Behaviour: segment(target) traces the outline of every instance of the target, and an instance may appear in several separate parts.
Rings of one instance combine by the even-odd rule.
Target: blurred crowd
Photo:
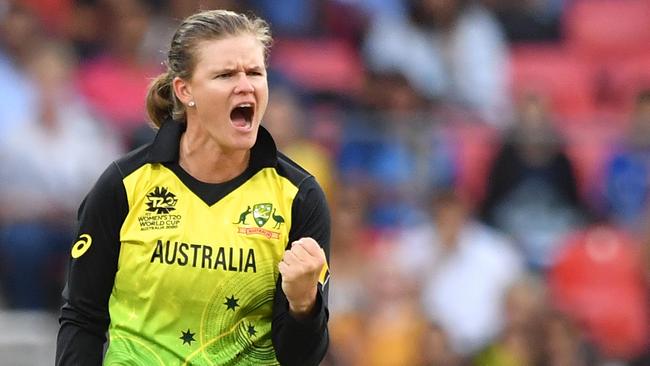
[[[164,68],[166,47],[178,22],[198,9],[223,8],[257,14],[270,22],[275,40],[269,61],[270,103],[263,123],[273,134],[279,149],[312,172],[327,193],[332,213],[330,320],[330,350],[323,365],[564,366],[613,365],[650,366],[650,26],[650,0],[0,0],[0,273],[0,309],[57,310],[79,202],[106,166],[120,155],[151,140],[154,132],[145,119],[144,100],[148,82]]]

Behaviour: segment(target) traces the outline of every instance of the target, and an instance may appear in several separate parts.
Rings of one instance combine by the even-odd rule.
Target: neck
[[[235,178],[245,171],[248,166],[250,155],[250,150],[225,152],[218,144],[204,134],[198,134],[188,126],[187,131],[182,135],[180,143],[179,162],[180,166],[190,175],[200,181],[207,183],[222,183]]]

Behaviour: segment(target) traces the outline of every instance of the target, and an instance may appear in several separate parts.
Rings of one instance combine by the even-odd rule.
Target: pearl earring
[[[193,107],[195,106],[195,102],[194,101],[190,101],[189,103],[188,101],[188,105],[189,107]]]

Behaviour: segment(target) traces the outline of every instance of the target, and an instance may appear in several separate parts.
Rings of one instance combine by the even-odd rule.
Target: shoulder
[[[316,184],[315,180],[312,174],[298,164],[282,153],[278,151],[277,156],[277,171],[279,175],[285,178],[290,181],[293,185],[299,188],[306,184],[310,184],[309,182]]]
[[[118,171],[122,179],[126,177],[144,165],[148,162],[149,154],[152,144],[150,143],[135,149],[116,160],[113,164]]]
[[[294,200],[294,208],[301,210],[311,210],[315,209],[328,213],[327,202],[324,191],[313,175],[308,171],[282,153],[278,152],[278,163],[276,169],[278,174],[288,180],[297,190]]]

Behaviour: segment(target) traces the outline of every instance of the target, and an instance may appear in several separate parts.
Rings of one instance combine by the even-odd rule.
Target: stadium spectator
[[[369,295],[364,278],[370,264],[370,255],[374,250],[376,239],[366,223],[367,199],[363,191],[347,186],[342,186],[334,192],[334,199],[330,201],[332,208],[332,228],[331,269],[336,286],[331,289],[329,301],[330,315],[330,335],[331,343],[327,359],[335,365],[352,365],[364,354],[363,333],[363,323],[364,311],[372,300]]]
[[[605,185],[604,189],[605,203],[605,212],[617,223],[633,231],[638,232],[643,228],[645,217],[650,208],[650,89],[642,91],[638,94],[632,116],[630,126],[623,141],[613,149],[612,155],[605,164]]]
[[[644,351],[650,334],[647,326],[650,316],[648,306],[648,289],[644,277],[640,243],[628,234],[613,226],[604,224],[598,224],[576,232],[569,237],[556,256],[555,264],[549,269],[548,280],[552,304],[570,318],[598,348],[599,353],[611,360],[628,361],[638,356]]]
[[[540,333],[542,336],[541,340],[542,358],[541,365],[555,365],[588,366],[600,364],[600,360],[596,350],[584,335],[578,324],[569,317],[560,312],[548,308],[548,312],[544,317],[541,323]]]
[[[362,318],[362,336],[360,340],[363,351],[359,353],[355,365],[368,365],[387,366],[403,364],[410,365],[416,365],[422,362],[422,340],[428,330],[428,321],[419,303],[417,282],[410,281],[400,262],[394,260],[393,248],[399,244],[386,237],[370,258],[371,266],[367,266],[367,270],[362,273],[362,277],[368,297],[372,300],[366,304]]]
[[[72,52],[63,45],[55,43],[44,43],[34,48],[28,67],[29,76],[36,86],[37,104],[34,116],[9,132],[0,146],[0,164],[3,168],[0,174],[0,216],[2,221],[0,255],[2,259],[2,282],[5,287],[9,306],[17,308],[46,309],[59,305],[56,294],[62,285],[63,259],[73,238],[72,227],[78,202],[89,188],[97,175],[120,152],[117,138],[101,127],[100,123],[91,115],[71,83],[74,64]]]
[[[271,2],[263,0],[249,0],[249,3],[256,9],[260,15],[265,17],[274,27],[274,31],[277,37],[316,36],[321,29],[320,24],[322,19],[319,15],[321,1],[315,0],[276,0]]]
[[[378,16],[372,20],[363,46],[368,66],[376,72],[400,72],[423,95],[473,111],[487,122],[501,126],[506,120],[502,117],[508,113],[509,105],[507,90],[507,48],[502,31],[492,14],[479,3],[467,0],[416,0],[409,3],[409,16],[404,18]]]
[[[459,354],[466,357],[486,346],[502,329],[505,315],[501,303],[508,289],[519,278],[524,268],[523,258],[508,239],[474,219],[466,202],[452,190],[437,192],[432,201],[432,220],[406,232],[400,239],[397,250],[396,260],[408,274],[407,281],[418,283],[422,288],[422,303],[429,320],[438,324],[449,335],[452,349]]]
[[[525,1],[515,0],[479,0],[495,13],[496,17],[502,26],[509,41],[513,43],[550,42],[556,42],[561,40],[562,15],[568,0]]]
[[[539,278],[531,276],[526,276],[519,279],[508,290],[502,305],[505,316],[503,329],[497,339],[474,357],[474,363],[483,366],[502,366],[539,365],[543,354],[542,344],[543,336],[540,331],[542,327],[544,314],[547,306],[544,282]]]
[[[370,196],[369,216],[371,225],[377,228],[393,229],[422,220],[422,202],[430,190],[453,183],[455,172],[451,146],[443,130],[438,127],[428,101],[415,90],[404,76],[396,73],[377,73],[370,76],[362,105],[346,115],[337,160],[337,167],[343,184],[359,186],[366,190]]]
[[[462,365],[462,360],[453,350],[448,335],[439,325],[432,323],[425,332],[421,339],[421,366],[435,366],[439,365],[450,366],[458,366]]]
[[[335,178],[333,159],[327,150],[315,142],[315,139],[311,138],[311,121],[294,92],[287,87],[277,86],[270,94],[270,99],[274,101],[269,106],[265,115],[264,125],[273,135],[279,150],[313,174],[323,189],[327,197],[333,197],[333,186]]]
[[[484,221],[511,235],[517,244],[521,246],[530,267],[537,270],[547,267],[552,262],[552,255],[563,237],[583,222],[586,216],[586,210],[578,194],[574,168],[563,149],[563,144],[551,123],[545,103],[540,96],[532,95],[523,96],[518,107],[518,118],[516,123],[508,134],[490,169],[486,196],[481,208],[481,216]]]
[[[643,233],[640,236],[641,247],[640,251],[641,255],[641,266],[645,282],[646,294],[650,294],[650,225],[645,225]],[[646,341],[645,351],[638,358],[630,363],[634,366],[640,366],[650,364],[650,336]],[[650,334],[650,312],[649,310],[647,318],[646,330],[647,334]],[[650,214],[645,218],[646,222],[650,222]]]
[[[145,124],[146,115],[143,103],[151,78],[160,71],[160,65],[157,65],[142,52],[142,43],[151,21],[147,4],[141,0],[107,0],[98,3],[102,28],[112,30],[108,32],[101,32],[105,36],[101,40],[102,52],[91,58],[83,61],[78,71],[78,87],[93,109],[110,127],[119,133],[125,146],[131,146],[132,135],[137,128]]]
[[[36,17],[26,8],[14,1],[6,2],[4,9],[0,10],[0,77],[3,81],[0,85],[0,130],[0,142],[3,142],[6,136],[11,133],[29,120],[35,118],[34,114],[36,102],[36,87],[33,82],[28,76],[25,67],[32,49],[42,36],[42,32]]]

